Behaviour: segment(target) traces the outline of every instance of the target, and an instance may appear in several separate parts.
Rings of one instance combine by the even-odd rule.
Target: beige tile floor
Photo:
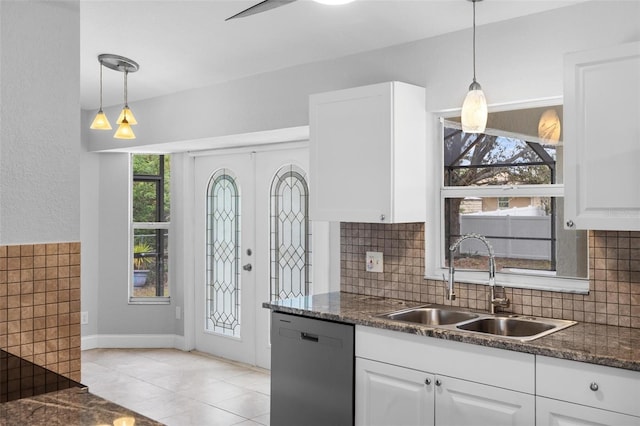
[[[239,364],[197,352],[185,352],[173,349],[93,349],[82,352],[82,383],[88,386],[90,392],[158,421],[168,425],[185,426],[269,425],[270,393],[270,375],[268,371]]]

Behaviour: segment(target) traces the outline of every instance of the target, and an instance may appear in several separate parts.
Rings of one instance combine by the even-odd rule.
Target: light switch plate
[[[374,272],[383,273],[383,252],[366,252],[366,271],[370,272]]]
[[[82,312],[81,313],[81,325],[87,325],[89,322],[89,313],[88,311],[84,311]]]

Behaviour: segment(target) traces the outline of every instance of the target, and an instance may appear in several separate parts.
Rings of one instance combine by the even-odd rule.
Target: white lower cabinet
[[[359,426],[411,426],[434,425],[440,426],[481,425],[535,425],[534,357],[531,355],[426,337],[356,326],[356,349],[355,424]]]
[[[434,376],[425,372],[360,358],[356,358],[356,374],[355,401],[356,407],[355,422],[356,426],[395,426],[434,425]]]
[[[555,425],[587,425],[640,426],[640,372],[549,357],[536,356],[536,414],[538,426]]]
[[[597,426],[635,426],[640,425],[640,418],[577,404],[552,399],[543,397],[536,397],[536,426],[576,426],[580,425]]]
[[[435,425],[533,425],[534,421],[534,396],[527,394],[449,377],[436,376],[435,415]]]
[[[385,363],[360,358],[356,358],[356,426],[363,426],[482,425],[530,425],[534,423],[534,397],[531,395],[480,384],[445,376],[441,376]]]

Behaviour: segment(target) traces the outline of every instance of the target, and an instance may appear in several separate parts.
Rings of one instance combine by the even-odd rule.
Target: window
[[[490,124],[507,121],[511,124],[527,120],[504,119],[505,112],[491,114],[485,134],[465,134],[456,119],[442,121],[442,185],[439,191],[439,212],[433,212],[441,217],[440,238],[432,238],[431,249],[438,254],[428,267],[427,275],[441,279],[452,257],[456,268],[456,279],[469,282],[487,283],[488,255],[483,244],[475,239],[465,240],[453,254],[448,249],[462,235],[473,233],[485,236],[493,246],[499,283],[514,287],[587,291],[587,236],[585,231],[564,230],[563,225],[562,144],[551,143],[523,128],[493,129]],[[521,118],[530,116],[537,126],[541,111],[534,109],[517,111]]]
[[[170,157],[166,155],[134,154],[132,158],[132,183],[131,248],[132,270],[129,293],[131,302],[169,302],[168,263],[168,254],[170,219]]]
[[[293,165],[280,168],[271,184],[270,231],[270,250],[271,300],[275,300],[308,295],[310,283],[310,250],[311,230],[308,215],[309,192],[304,171]]]
[[[498,197],[497,202],[498,200],[498,209],[508,209],[510,206],[510,198],[508,197]]]

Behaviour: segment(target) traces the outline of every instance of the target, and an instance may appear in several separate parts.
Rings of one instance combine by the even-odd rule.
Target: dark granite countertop
[[[263,302],[263,307],[276,311],[316,318],[374,327],[467,343],[583,362],[640,371],[640,329],[585,323],[581,323],[529,342],[525,342],[477,333],[435,328],[430,326],[399,322],[377,317],[375,315],[426,304],[417,302],[407,302],[400,300],[338,292],[334,292],[273,302]]]
[[[0,426],[19,426],[28,425],[32,426],[47,425],[113,425],[114,420],[124,417],[134,417],[136,426],[154,426],[162,424],[88,392],[87,388],[79,388],[75,387],[67,389],[15,400],[0,404]]]

